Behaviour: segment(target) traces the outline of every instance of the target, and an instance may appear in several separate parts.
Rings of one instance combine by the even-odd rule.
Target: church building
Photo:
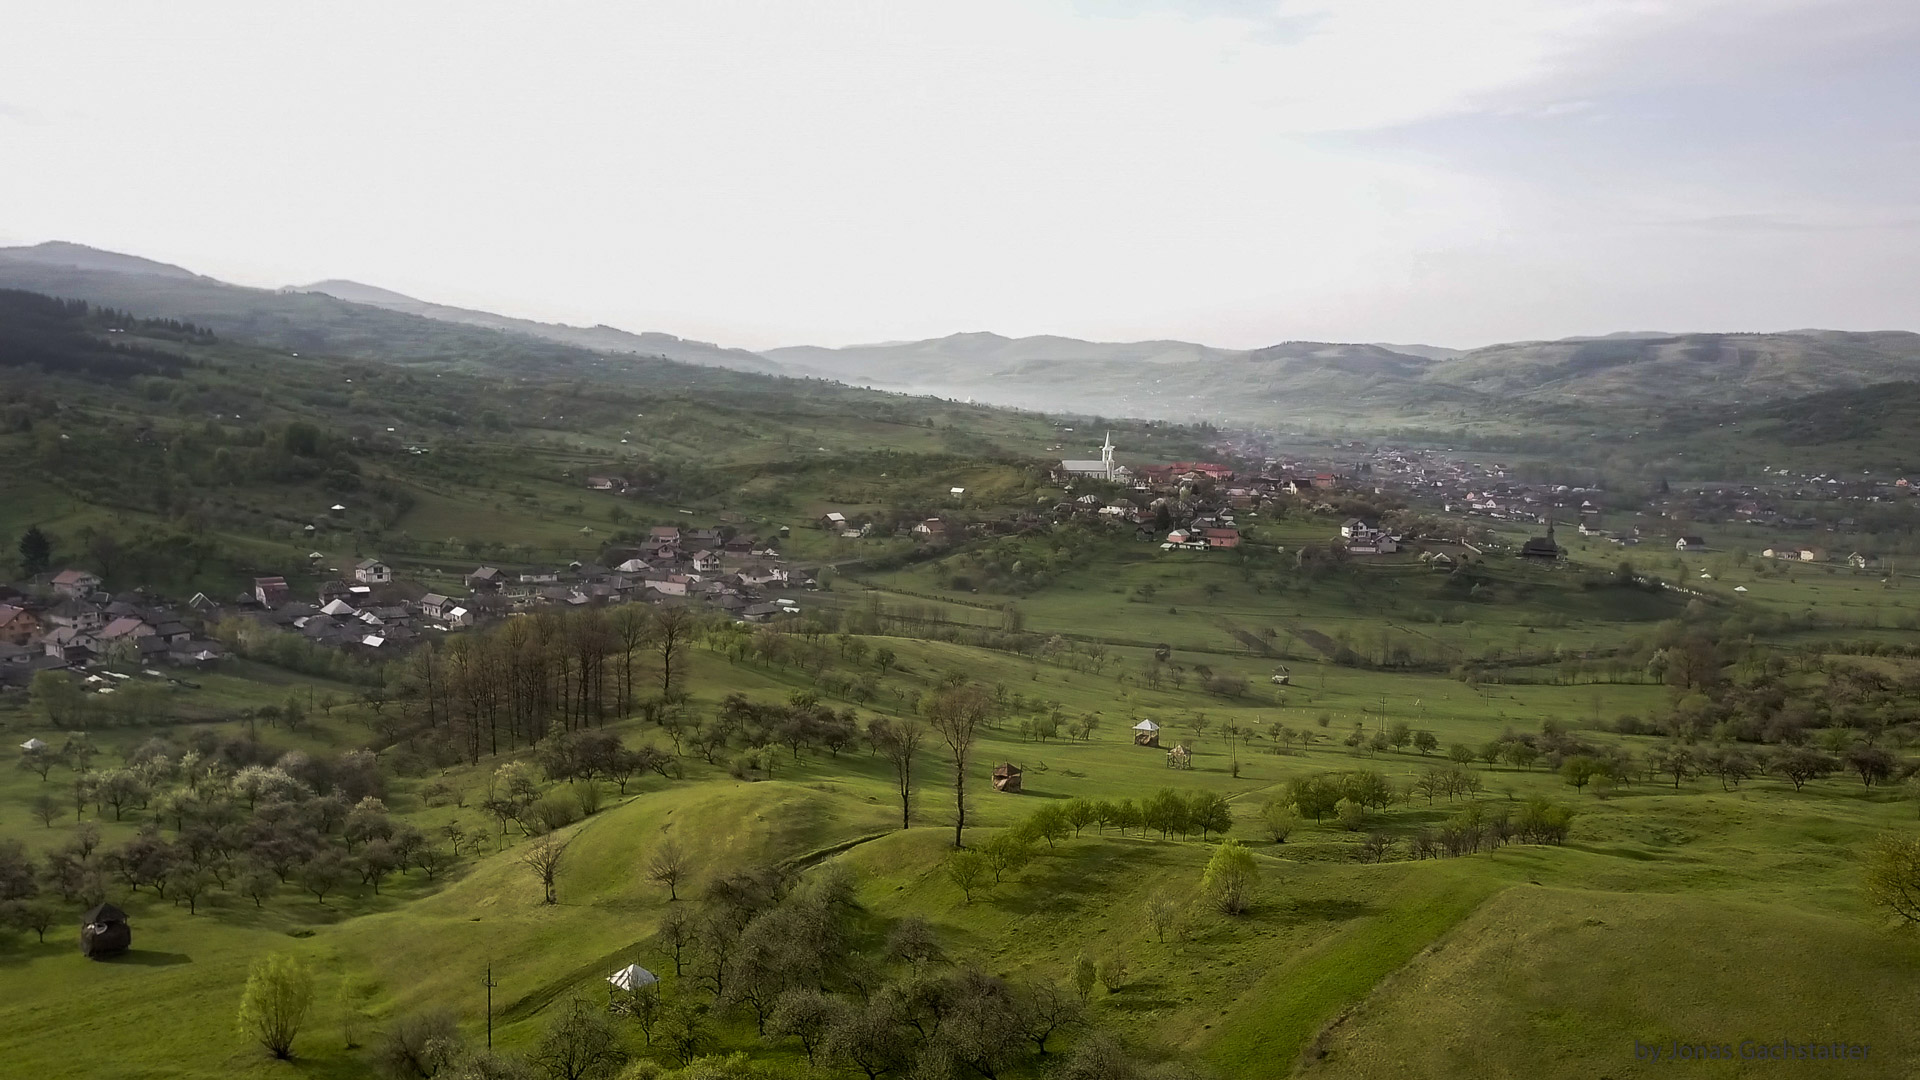
[[[1093,460],[1061,460],[1058,467],[1058,473],[1064,480],[1079,477],[1124,483],[1131,479],[1131,470],[1124,466],[1117,465],[1114,460],[1115,448],[1108,432],[1103,443],[1101,459]]]

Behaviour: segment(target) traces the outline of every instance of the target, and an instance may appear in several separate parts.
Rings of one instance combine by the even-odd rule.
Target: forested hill
[[[1337,423],[1350,428],[1392,429],[1406,422],[1445,427],[1498,418],[1549,422],[1568,411],[1623,410],[1665,415],[1677,408],[1747,405],[1920,378],[1920,333],[1807,330],[1759,333],[1642,333],[1497,344],[1464,352],[1438,347],[1291,341],[1253,350],[1233,350],[1174,340],[1104,343],[1047,335],[1013,338],[986,332],[840,348],[793,347],[761,354],[659,334],[545,323],[431,303],[361,283],[335,280],[284,291],[233,286],[179,267],[70,244],[0,249],[0,288],[19,288],[202,325],[228,337],[294,352],[452,365],[479,373],[624,379],[660,377],[645,358],[657,356],[703,367],[817,378],[1037,410],[1258,424]]]
[[[288,292],[323,294],[354,303],[364,304],[447,322],[474,326],[542,339],[601,353],[659,356],[685,363],[773,374],[786,373],[780,365],[754,352],[685,339],[661,332],[631,332],[607,325],[584,327],[542,322],[424,301],[395,292],[351,281],[328,280],[294,288]]]
[[[457,309],[421,304],[431,312],[402,311],[394,304],[362,303],[317,291],[255,289],[230,284],[161,263],[70,244],[46,244],[33,247],[0,249],[0,286],[83,300],[143,316],[176,318],[210,328],[223,336],[293,352],[390,361],[447,363],[478,372],[502,374],[588,374],[621,377],[628,366],[650,358],[670,358],[686,344],[668,335],[607,334],[497,317],[493,326],[444,315]],[[687,361],[737,369],[774,371],[776,365],[743,361],[715,365],[703,356]]]
[[[208,330],[175,320],[141,320],[116,311],[94,309],[84,301],[57,299],[23,291],[0,289],[0,369],[17,369],[13,377],[20,378],[27,369],[113,380],[143,375],[178,375],[196,362],[159,344],[168,341],[208,344],[214,339]],[[128,340],[112,340],[131,331],[134,336]]]

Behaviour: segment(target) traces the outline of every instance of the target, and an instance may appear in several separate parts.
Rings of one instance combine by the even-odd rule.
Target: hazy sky
[[[1920,3],[1915,0],[1355,0],[811,2],[405,3],[89,2],[13,5],[0,38],[0,243],[67,239],[158,258],[249,285],[347,277],[429,299],[548,319],[654,329],[736,345],[838,344],[985,329],[1115,339],[1174,337],[1248,348],[1291,338],[1463,344],[1632,329],[1920,328]]]

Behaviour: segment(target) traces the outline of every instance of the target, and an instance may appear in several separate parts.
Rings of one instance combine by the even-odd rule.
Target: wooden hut
[[[80,938],[82,955],[94,959],[103,959],[126,951],[131,945],[131,934],[126,912],[109,903],[103,903],[88,911],[83,917]]]
[[[1133,726],[1135,745],[1149,747],[1158,747],[1160,726],[1149,719],[1144,719]]]
[[[1191,769],[1191,750],[1184,744],[1178,744],[1167,751],[1167,767],[1181,769]]]
[[[1022,770],[1010,763],[1006,763],[994,768],[992,775],[993,788],[997,791],[1012,793],[1019,793],[1022,789]]]

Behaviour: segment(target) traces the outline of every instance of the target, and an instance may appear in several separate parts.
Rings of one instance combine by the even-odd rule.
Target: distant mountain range
[[[457,360],[481,357],[496,365],[564,358],[642,356],[749,372],[815,378],[1051,411],[1246,422],[1443,413],[1460,416],[1487,409],[1749,404],[1920,378],[1920,333],[1807,330],[1735,334],[1632,331],[1600,336],[1502,344],[1464,351],[1429,345],[1288,342],[1249,351],[1178,341],[1100,343],[1055,336],[1011,338],[988,332],[836,348],[797,346],[754,352],[652,332],[546,323],[435,303],[353,281],[331,280],[275,291],[227,284],[166,263],[56,241],[30,247],[0,248],[0,286],[79,298],[144,315],[187,319],[229,336],[302,351],[405,360]]]
[[[604,325],[581,327],[541,322],[423,301],[399,293],[346,280],[329,280],[284,290],[292,292],[325,294],[339,299],[439,320],[546,339],[596,352],[662,356],[680,362],[766,373],[779,373],[778,365],[755,353],[681,338],[660,332],[634,333]]]

